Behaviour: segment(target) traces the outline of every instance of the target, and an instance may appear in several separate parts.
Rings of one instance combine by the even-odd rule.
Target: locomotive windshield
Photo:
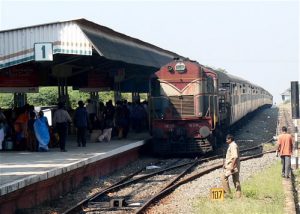
[[[150,91],[151,95],[150,104],[150,113],[153,119],[178,119],[184,117],[194,116],[194,96],[192,95],[184,95],[180,96],[176,95],[170,96],[172,95],[166,96],[168,95],[164,93],[166,92],[162,92],[160,82],[159,82],[156,78],[152,79],[150,84],[151,87]]]

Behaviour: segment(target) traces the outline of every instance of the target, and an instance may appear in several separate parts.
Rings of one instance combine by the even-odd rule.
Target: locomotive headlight
[[[178,62],[177,64],[176,62],[175,69],[178,73],[182,73],[186,72],[186,67],[184,63],[180,62]]]
[[[208,137],[210,134],[210,130],[207,126],[203,126],[201,127],[200,127],[199,131],[200,135],[204,138]]]

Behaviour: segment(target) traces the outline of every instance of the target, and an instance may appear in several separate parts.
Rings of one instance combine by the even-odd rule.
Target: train
[[[273,102],[273,98],[271,94],[260,86],[253,84],[248,81],[230,74],[227,72],[214,69],[200,64],[196,61],[178,58],[163,66],[150,77],[149,86],[149,116],[150,130],[152,137],[153,150],[155,154],[163,155],[176,154],[205,154],[214,151],[217,147],[227,131],[231,127],[247,115],[259,109],[272,106]]]

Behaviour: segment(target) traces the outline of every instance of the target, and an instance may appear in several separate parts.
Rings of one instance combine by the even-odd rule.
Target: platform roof
[[[39,83],[40,86],[47,85],[56,85],[57,81],[55,78],[60,77],[68,77],[68,84],[77,87],[84,87],[85,84],[83,79],[88,79],[88,72],[91,70],[99,72],[108,72],[110,77],[114,79],[120,70],[126,72],[121,79],[122,91],[129,91],[133,89],[140,91],[145,91],[145,80],[160,67],[170,61],[175,57],[181,57],[177,54],[151,44],[115,31],[111,29],[84,19],[77,19],[68,21],[51,23],[9,30],[0,31],[0,70],[7,70],[16,66],[20,68],[27,67],[34,67],[42,77]],[[49,62],[35,62],[34,43],[51,43],[53,47],[53,61]],[[143,90],[138,88],[143,87]]]

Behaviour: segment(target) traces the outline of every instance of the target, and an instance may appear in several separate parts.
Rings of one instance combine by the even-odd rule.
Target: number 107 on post
[[[211,200],[224,200],[224,189],[222,188],[211,188],[210,192],[210,196]]]

